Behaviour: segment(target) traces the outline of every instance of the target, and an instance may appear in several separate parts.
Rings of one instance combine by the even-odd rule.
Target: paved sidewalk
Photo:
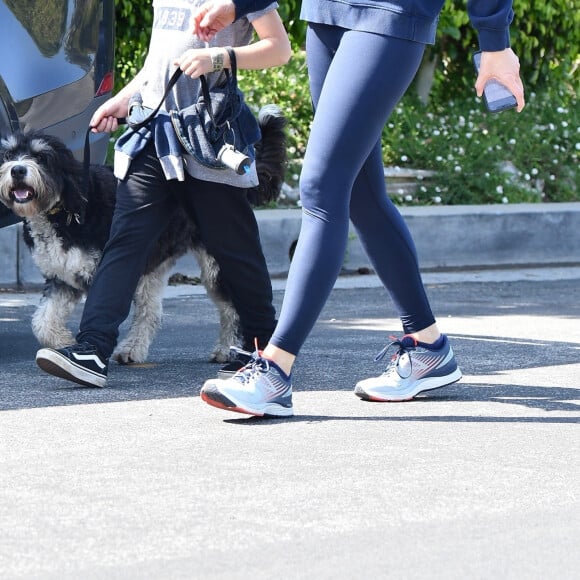
[[[217,331],[216,313],[201,288],[168,288],[163,326],[154,344],[148,364],[131,367],[111,366],[109,387],[103,390],[76,388],[41,373],[32,362],[37,348],[29,328],[37,293],[0,295],[0,579],[17,579],[171,579],[371,579],[386,578],[465,579],[579,579],[580,575],[580,336],[579,268],[425,274],[425,281],[442,329],[450,336],[464,374],[462,382],[424,395],[406,404],[367,404],[352,395],[355,380],[383,369],[371,359],[400,326],[375,277],[342,277],[304,349],[295,373],[295,418],[260,421],[210,408],[198,399],[201,383],[218,369],[205,360]],[[281,304],[283,281],[276,281],[276,305]]]

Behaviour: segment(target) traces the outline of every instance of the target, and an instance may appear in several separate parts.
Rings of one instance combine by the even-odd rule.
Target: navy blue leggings
[[[300,181],[301,198],[303,207],[301,232],[291,266],[279,322],[270,343],[297,355],[317,320],[340,272],[347,245],[350,218],[377,274],[390,294],[407,334],[421,330],[435,322],[420,275],[415,247],[406,224],[386,193],[381,146],[381,134],[387,119],[413,79],[422,58],[424,45],[410,41],[323,25],[310,25],[307,34],[307,61],[315,113]]]

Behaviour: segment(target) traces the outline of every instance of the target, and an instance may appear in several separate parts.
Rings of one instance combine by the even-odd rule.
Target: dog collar
[[[79,214],[71,211],[65,210],[63,206],[59,204],[47,212],[47,215],[56,215],[62,211],[66,211],[67,215],[66,221],[66,225],[69,226],[74,218],[77,224],[81,224],[80,216]]]

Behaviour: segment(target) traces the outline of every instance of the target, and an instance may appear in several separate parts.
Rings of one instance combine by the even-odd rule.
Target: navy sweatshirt
[[[445,0],[304,0],[302,4],[301,18],[310,22],[334,25],[346,28],[393,36],[427,44],[434,43],[438,17]],[[478,32],[480,48],[485,51],[500,51],[510,46],[509,27],[513,17],[512,0],[467,0],[467,10],[471,23]],[[237,19],[249,12],[264,8],[270,1],[266,0],[234,0]]]

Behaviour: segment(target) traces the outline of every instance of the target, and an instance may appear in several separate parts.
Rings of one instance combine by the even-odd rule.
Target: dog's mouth
[[[25,187],[12,189],[10,195],[11,199],[16,203],[21,204],[27,203],[33,200],[36,195],[34,189]]]

